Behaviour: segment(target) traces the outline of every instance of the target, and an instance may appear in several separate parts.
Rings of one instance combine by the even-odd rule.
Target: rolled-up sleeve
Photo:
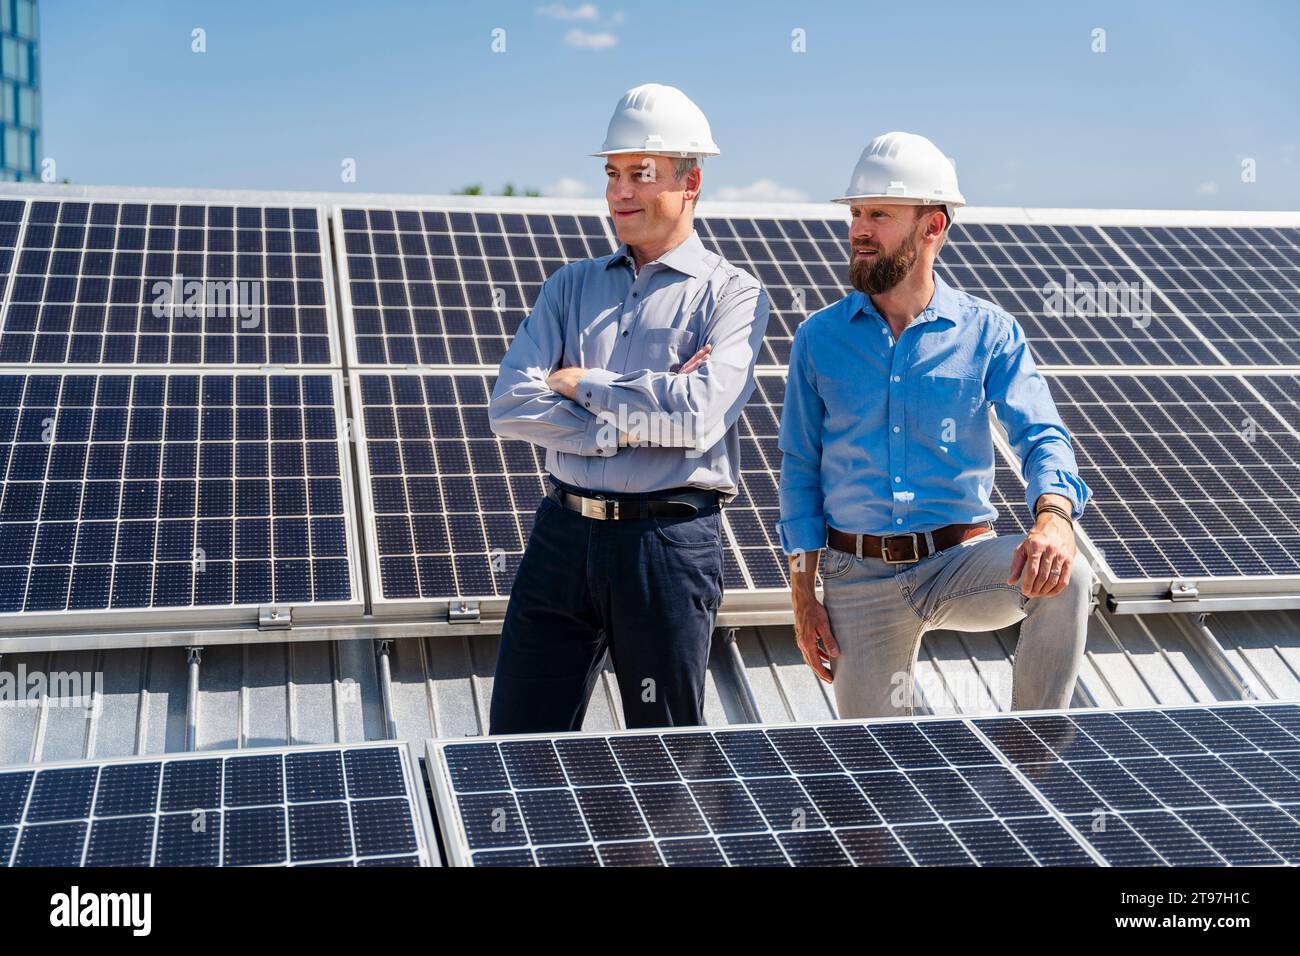
[[[789,554],[820,550],[825,544],[826,526],[821,479],[822,434],[825,407],[816,387],[815,374],[808,360],[806,322],[797,330],[793,341],[779,436],[779,445],[782,455],[779,495],[780,505],[779,535],[783,551]]]
[[[700,344],[713,346],[706,362],[692,373],[682,374],[661,370],[640,370],[621,374],[603,369],[590,369],[578,385],[579,398],[601,421],[608,422],[615,433],[628,422],[649,425],[638,435],[631,436],[633,444],[688,448],[701,453],[715,446],[738,420],[755,386],[753,371],[768,323],[769,301],[766,292],[746,276],[736,276],[725,286]]]
[[[503,437],[523,440],[548,449],[585,456],[611,457],[618,452],[617,434],[584,408],[553,391],[547,383],[547,377],[559,367],[564,354],[562,292],[565,270],[561,269],[544,283],[534,308],[522,324],[502,361],[489,406],[489,420],[494,433]]]
[[[1062,495],[1071,501],[1074,519],[1080,518],[1091,492],[1079,473],[1069,434],[1059,415],[1045,379],[1036,367],[1019,323],[1007,316],[1002,336],[993,350],[985,385],[986,394],[1006,430],[1009,441],[1021,462],[1021,472],[1026,484],[1026,504],[1032,516],[1038,497],[1044,494]]]

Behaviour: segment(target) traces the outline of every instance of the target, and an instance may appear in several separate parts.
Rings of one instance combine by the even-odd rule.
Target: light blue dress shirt
[[[1022,464],[1029,510],[1044,492],[1069,498],[1078,519],[1091,492],[1080,477],[1068,432],[1059,416],[1045,380],[1035,367],[1019,322],[995,305],[952,288],[935,275],[935,293],[928,307],[896,339],[868,296],[857,291],[809,317],[795,332],[779,441],[782,452],[779,535],[787,554],[823,548],[828,524],[845,532],[878,535],[931,530],[952,523],[973,523],[998,517],[990,499],[995,456],[988,410],[991,404]]]
[[[706,250],[694,231],[686,240],[637,272],[626,244],[610,256],[570,263],[548,278],[530,315],[524,321],[503,360],[488,410],[493,432],[547,448],[546,467],[558,480],[580,488],[611,493],[643,493],[681,487],[716,489],[733,498],[738,488],[740,456],[736,424],[755,385],[753,371],[768,321],[769,300],[757,279]],[[545,382],[555,369],[572,366],[587,368],[574,401],[557,394]],[[707,362],[690,374],[677,374],[675,369],[706,344],[713,345]]]

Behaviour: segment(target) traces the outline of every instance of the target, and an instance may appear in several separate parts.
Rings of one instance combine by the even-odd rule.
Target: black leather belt
[[[721,494],[716,491],[687,488],[675,489],[643,495],[614,495],[561,487],[553,480],[547,479],[547,496],[567,509],[596,520],[627,520],[657,517],[690,517],[703,512],[719,509],[722,504]]]

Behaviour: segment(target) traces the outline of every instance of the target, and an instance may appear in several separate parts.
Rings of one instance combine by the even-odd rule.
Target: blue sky
[[[924,133],[954,157],[967,201],[979,205],[1249,209],[1300,209],[1300,2],[1021,3],[719,2],[594,3],[313,0],[115,0],[41,0],[44,151],[74,183],[97,184],[442,193],[476,182],[495,192],[507,181],[555,195],[602,193],[601,161],[591,158],[622,90],[651,80],[681,87],[707,112],[723,155],[705,164],[705,199],[826,199],[842,190],[860,150],[874,134],[895,129]],[[192,29],[205,30],[207,53],[191,52]],[[344,158],[356,160],[357,182],[340,181]],[[1242,183],[1242,161],[1254,160],[1255,182]],[[794,30],[804,30],[807,52],[792,52]],[[504,30],[505,52],[492,52],[493,30]],[[1105,52],[1092,52],[1097,28],[1104,30]]]

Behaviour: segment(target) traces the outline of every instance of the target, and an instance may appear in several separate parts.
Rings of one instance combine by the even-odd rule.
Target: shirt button
[[[623,330],[622,335],[624,337],[625,337],[629,334],[628,330]]]
[[[590,391],[586,393],[586,397],[589,398],[593,397],[592,396],[592,394]]]
[[[901,381],[901,377],[897,375],[892,376],[892,381],[897,383],[897,382]]]
[[[639,292],[635,292],[635,290],[632,294],[634,298],[639,296]]]
[[[901,476],[895,476],[893,480],[897,483],[901,482]]]
[[[892,430],[895,434],[896,433],[900,432],[900,426],[894,426]]]
[[[903,523],[903,519],[899,518],[897,519],[896,520],[896,524],[900,525]]]

